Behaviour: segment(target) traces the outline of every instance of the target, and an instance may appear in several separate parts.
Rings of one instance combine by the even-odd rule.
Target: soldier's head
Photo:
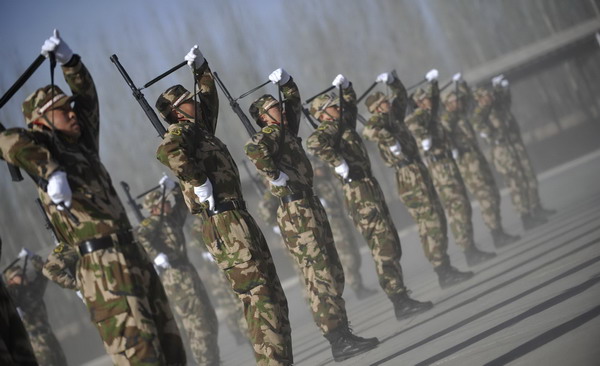
[[[177,84],[169,88],[158,97],[155,105],[161,116],[168,124],[173,124],[183,120],[194,121],[196,115],[200,116],[200,104],[194,100],[194,95],[181,85]]]
[[[147,194],[146,195],[143,202],[143,207],[148,210],[151,215],[156,216],[161,216],[161,203],[163,202],[162,191],[158,190],[154,190]],[[169,214],[172,209],[171,203],[166,196],[164,200],[164,205],[163,214]]]
[[[445,107],[447,111],[452,112],[458,110],[461,103],[460,99],[458,98],[456,92],[452,91],[448,93],[448,94],[444,96],[443,101]]]
[[[249,108],[249,113],[261,128],[272,124],[279,125],[282,120],[287,124],[286,118],[282,114],[278,100],[269,94],[265,94],[253,102]]]
[[[81,127],[78,121],[77,116],[71,105],[74,97],[68,96],[57,86],[48,85],[38,89],[26,98],[22,105],[22,111],[28,126],[38,125],[58,131],[72,138],[78,138],[81,134]]]
[[[474,90],[473,93],[474,98],[475,98],[480,106],[489,106],[493,101],[493,96],[492,92],[488,89],[483,87],[479,87]]]
[[[314,99],[311,103],[310,109],[310,113],[316,118],[320,121],[335,120],[339,119],[340,115],[340,102],[339,98],[334,94],[322,94]]]
[[[22,275],[23,271],[21,266],[19,265],[14,265],[5,271],[4,275],[6,280],[7,285],[20,285],[23,283],[23,279]]]
[[[365,102],[365,105],[370,113],[374,114],[377,113],[388,113],[390,110],[390,104],[388,99],[384,93],[379,91],[368,96]]]
[[[414,93],[413,96],[413,100],[419,108],[426,109],[430,110],[432,107],[432,103],[430,95],[426,90],[422,88],[418,88]]]

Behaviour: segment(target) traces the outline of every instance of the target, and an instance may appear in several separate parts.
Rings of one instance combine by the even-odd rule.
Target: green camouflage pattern
[[[183,228],[188,211],[180,187],[176,186],[173,190],[166,194],[175,201],[171,211],[167,213],[152,215],[142,221],[136,231],[136,238],[152,259],[160,253],[166,254],[171,267],[159,271],[161,280],[170,303],[176,314],[180,319],[186,332],[195,361],[201,365],[219,365],[218,323],[215,311],[212,305],[205,288],[196,270],[189,262],[186,249]],[[154,191],[148,195],[156,196],[145,200],[160,204],[162,197],[162,192]]]
[[[78,252],[74,248],[63,243],[59,243],[50,253],[47,258],[42,270],[43,275],[63,288],[76,291],[78,290],[75,275],[77,272],[77,267],[80,257]]]
[[[68,96],[57,86],[48,85],[38,89],[26,98],[22,105],[22,110],[25,120],[28,125],[42,116],[44,111],[42,108],[48,105],[44,110],[49,110],[60,107],[73,101],[74,97]],[[51,100],[63,95],[63,96],[56,100],[52,104]]]

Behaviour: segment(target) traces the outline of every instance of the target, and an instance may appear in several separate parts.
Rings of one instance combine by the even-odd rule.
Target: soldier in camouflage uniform
[[[180,318],[187,335],[195,361],[200,365],[219,365],[218,326],[216,314],[203,284],[196,270],[188,259],[183,230],[183,226],[188,213],[180,187],[172,180],[165,176],[159,182],[161,189],[150,192],[145,197],[143,206],[151,214],[139,224],[136,230],[136,238],[154,262],[172,307]]]
[[[1,276],[0,277],[0,365],[38,366],[26,331],[14,304]],[[0,258],[1,252],[2,242],[0,238]]]
[[[448,137],[438,119],[438,110],[440,102],[437,80],[437,70],[428,71],[426,78],[430,82],[426,89],[419,88],[412,97],[418,107],[412,114],[406,117],[405,122],[410,131],[416,139],[418,146],[431,175],[434,185],[444,207],[447,211],[447,217],[456,242],[463,250],[468,265],[472,266],[493,258],[496,254],[482,251],[475,246],[472,219],[472,210],[463,181],[457,166],[452,156]]]
[[[485,140],[491,145],[491,150],[492,162],[497,171],[505,178],[505,183],[509,189],[513,204],[521,216],[523,226],[526,230],[547,222],[544,217],[537,215],[534,204],[532,204],[529,196],[530,192],[525,176],[526,174],[518,154],[510,141],[509,130],[505,123],[504,119],[496,118],[492,118],[492,114],[496,108],[494,101],[493,95],[488,89],[482,88],[478,88],[473,93],[477,103],[472,113],[471,120],[473,127],[480,135]]]
[[[234,291],[244,305],[244,312],[257,363],[261,365],[288,365],[293,363],[287,301],[277,275],[269,249],[259,228],[247,210],[243,198],[238,169],[226,146],[214,135],[218,116],[218,97],[212,72],[196,45],[185,57],[195,74],[200,91],[198,95],[200,102],[196,102],[193,95],[181,85],[176,85],[166,90],[157,100],[156,107],[161,115],[169,124],[168,131],[157,151],[158,160],[171,169],[179,179],[187,206],[192,213],[201,219],[202,227],[202,238],[220,269],[224,271]]]
[[[72,247],[63,243],[59,243],[50,253],[47,258],[42,270],[43,275],[61,287],[69,290],[78,291],[76,279],[75,275],[77,270],[77,265],[80,257],[76,250]]]
[[[126,365],[134,363],[181,365],[186,361],[180,336],[162,286],[143,248],[133,240],[129,220],[112,184],[110,177],[99,158],[99,105],[93,80],[81,60],[56,33],[42,45],[42,53],[47,56],[50,52],[54,52],[74,96],[66,96],[60,88],[49,85],[34,92],[23,102],[23,112],[29,129],[13,128],[0,133],[0,157],[21,168],[31,175],[39,178],[39,197],[60,241],[78,250],[81,255],[76,277],[93,322],[98,329],[106,350],[115,364]]]
[[[278,69],[269,75],[269,79],[280,87],[283,96],[282,105],[271,95],[264,95],[252,103],[249,112],[261,128],[244,147],[245,153],[256,167],[259,173],[268,180],[271,193],[279,198],[280,204],[277,211],[277,221],[282,237],[296,264],[302,271],[313,319],[325,337],[330,342],[334,360],[341,361],[376,347],[379,342],[377,338],[366,339],[353,335],[349,328],[344,299],[342,297],[344,286],[344,274],[333,239],[328,219],[319,199],[314,194],[312,188],[313,169],[297,135],[301,113],[301,103],[299,91],[293,79],[284,69]]]
[[[393,304],[395,315],[398,320],[428,310],[434,305],[430,302],[420,302],[410,298],[405,287],[400,263],[401,253],[400,240],[379,184],[372,174],[369,158],[363,142],[355,129],[357,116],[356,95],[350,82],[339,74],[334,80],[333,85],[343,88],[344,99],[325,94],[314,99],[309,110],[320,122],[319,128],[308,137],[307,146],[310,152],[333,168],[342,183],[345,205],[357,229],[363,236],[367,243],[374,261],[380,285]]]
[[[444,97],[444,110],[441,115],[440,121],[446,132],[452,145],[452,152],[455,157],[455,161],[459,169],[465,185],[479,202],[484,223],[490,229],[495,247],[498,248],[516,242],[520,237],[507,234],[503,229],[500,208],[500,194],[490,167],[485,157],[479,148],[476,135],[467,117],[467,108],[472,97],[469,89],[465,81],[461,79],[461,73],[454,74],[455,89]]]
[[[19,256],[24,260],[23,266],[16,264],[9,268],[4,274],[9,293],[15,305],[27,332],[36,358],[41,365],[56,366],[63,366],[67,364],[63,350],[49,323],[46,307],[43,298],[48,280],[42,275],[43,259],[23,248]]]
[[[421,160],[416,142],[404,122],[405,111],[408,100],[406,89],[395,73],[381,73],[375,81],[387,84],[391,90],[389,98],[381,92],[377,92],[367,97],[365,104],[372,115],[363,131],[363,135],[366,139],[376,142],[385,165],[395,170],[396,180],[399,197],[417,224],[421,244],[426,257],[433,266],[438,276],[440,287],[445,288],[464,281],[472,277],[473,272],[461,272],[452,266],[447,251],[448,238],[446,218],[440,201],[426,167]]]

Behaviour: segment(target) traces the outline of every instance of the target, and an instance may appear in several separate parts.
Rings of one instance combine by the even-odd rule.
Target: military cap
[[[478,99],[485,96],[491,96],[491,92],[487,89],[483,87],[481,87],[474,89],[473,94],[473,96],[477,99]]]
[[[443,102],[446,103],[447,103],[458,100],[457,99],[457,95],[456,92],[452,91],[448,93],[443,97]]]
[[[38,89],[26,98],[22,105],[22,110],[27,124],[29,124],[41,117],[46,111],[63,106],[72,102],[74,97],[66,95],[59,87],[50,85]]]
[[[272,95],[268,94],[264,94],[253,102],[249,108],[249,112],[252,118],[256,121],[259,126],[263,127],[263,124],[259,117],[259,116],[267,111],[274,106],[278,104],[278,100],[275,99]]]
[[[169,123],[174,123],[178,121],[172,120],[171,113],[172,109],[180,105],[194,97],[194,94],[190,92],[184,87],[178,84],[173,86],[169,88],[159,96],[155,104],[156,108],[163,119]]]
[[[155,206],[160,206],[160,205],[162,198],[162,194],[163,193],[158,190],[154,190],[145,195],[145,197],[143,203],[143,207],[148,210]]]
[[[311,104],[310,112],[315,118],[319,119],[325,109],[329,107],[336,106],[340,106],[340,100],[336,95],[322,94],[314,99]]]
[[[19,265],[15,265],[5,270],[4,274],[7,281],[8,281],[12,278],[17,275],[22,275],[22,267]]]
[[[370,113],[374,113],[376,109],[382,102],[387,101],[387,98],[384,93],[383,93],[379,91],[377,92],[372,94],[368,96],[365,102],[365,105]]]

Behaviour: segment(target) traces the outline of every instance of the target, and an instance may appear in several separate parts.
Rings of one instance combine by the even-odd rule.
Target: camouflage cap
[[[491,91],[486,88],[483,87],[479,87],[479,88],[474,89],[473,94],[474,98],[478,99],[485,96],[492,96]]]
[[[443,97],[443,102],[445,103],[449,103],[457,100],[457,95],[455,91],[452,91],[448,93]]]
[[[155,190],[145,195],[143,203],[143,207],[148,210],[155,206],[160,206],[160,205],[162,198],[162,194],[159,190]]]
[[[314,99],[311,104],[310,108],[310,112],[315,118],[319,119],[325,109],[332,106],[339,106],[340,102],[339,98],[335,95],[323,94]]]
[[[374,113],[377,107],[383,102],[388,100],[385,94],[379,91],[370,95],[366,98],[365,105],[370,113]]]
[[[428,96],[426,91],[422,88],[418,88],[413,94],[413,100],[416,102],[420,101],[424,99]]]
[[[21,266],[19,265],[13,265],[13,266],[7,269],[4,273],[4,275],[7,281],[10,281],[14,276],[18,275],[22,275],[22,273],[23,271]]]
[[[27,124],[29,124],[41,117],[46,111],[63,106],[73,101],[74,97],[66,95],[59,87],[50,85],[38,89],[26,98],[22,105],[22,110]]]
[[[260,115],[264,113],[271,108],[279,103],[277,99],[275,99],[272,95],[268,94],[264,94],[253,102],[249,108],[249,112],[252,118],[260,125],[262,124],[259,118]]]
[[[172,109],[180,105],[186,101],[194,97],[194,94],[190,92],[184,87],[178,84],[169,88],[159,96],[156,102],[155,106],[162,118],[169,123],[178,122],[170,119]]]

